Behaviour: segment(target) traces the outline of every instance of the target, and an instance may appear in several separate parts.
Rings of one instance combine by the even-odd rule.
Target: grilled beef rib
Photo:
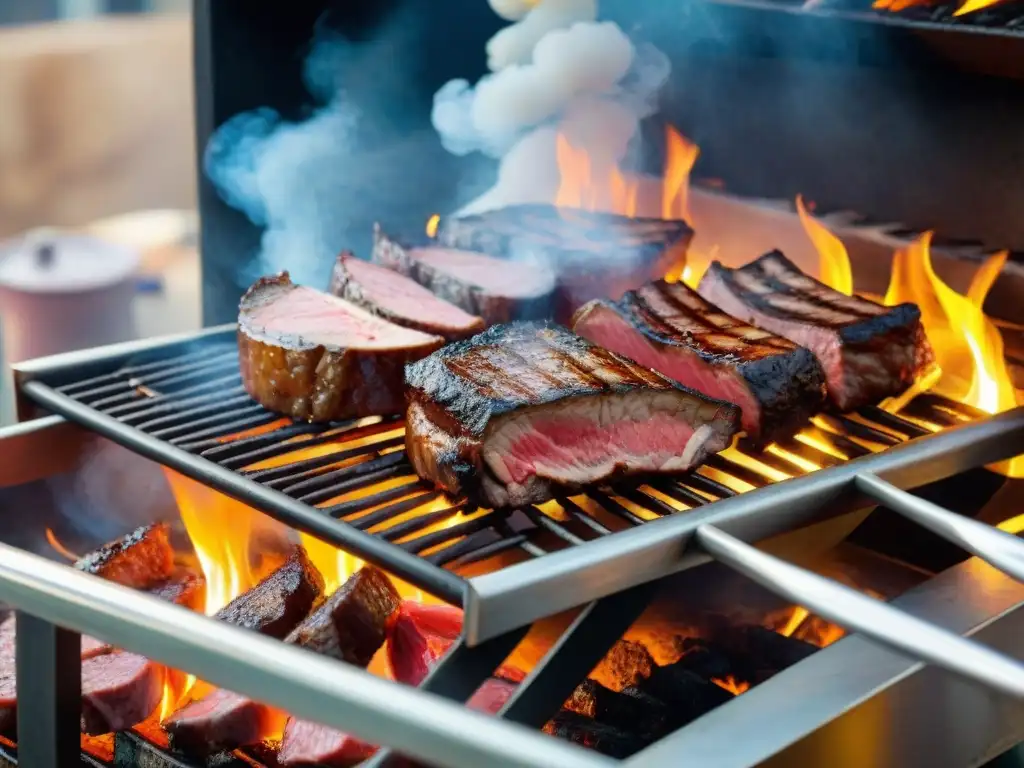
[[[438,247],[406,247],[386,236],[377,225],[372,256],[374,261],[413,279],[441,298],[474,315],[480,316],[487,325],[518,319],[538,319],[550,316],[555,290],[555,276],[545,265],[535,260],[516,262],[496,258],[472,251]]]
[[[540,323],[519,323],[494,327],[467,341],[453,343],[407,368],[408,400],[406,450],[418,474],[452,494],[465,494],[496,508],[544,502],[558,491],[569,491],[622,476],[683,472],[701,463],[707,455],[726,448],[739,423],[737,406],[708,398],[612,352],[602,349],[558,326]]]
[[[238,337],[240,366],[245,390],[264,407],[300,420],[325,421],[400,412],[404,401],[402,375],[405,364],[428,354],[443,344],[443,339],[390,323],[343,299],[292,283],[286,272],[274,277],[263,277],[244,294],[240,306]]]
[[[347,252],[339,256],[333,269],[330,287],[331,293],[355,304],[395,324],[444,338],[449,341],[466,338],[485,329],[483,320],[440,298],[413,279],[381,265],[362,260]]]
[[[788,340],[749,325],[722,312],[684,284],[659,280],[627,293],[619,302],[594,301],[581,308],[573,319],[572,330],[591,341],[656,370],[686,386],[740,406],[742,427],[754,442],[763,444],[788,435],[800,427],[824,405],[826,395],[824,374],[812,353]]]
[[[437,240],[447,246],[474,250],[506,258],[532,256],[546,262],[557,277],[557,292],[554,318],[566,323],[576,309],[588,301],[599,298],[617,299],[627,292],[683,266],[693,231],[685,221],[626,217],[604,212],[594,212],[542,204],[525,204],[510,206],[472,215],[440,219]]]
[[[698,290],[703,297],[730,314],[784,337],[813,351],[824,370],[830,398],[839,410],[848,411],[901,393],[933,365],[934,356],[923,329],[919,307],[909,303],[886,307],[856,296],[846,296],[805,275],[779,251],[772,251],[740,269],[728,268],[714,261],[701,280]]]

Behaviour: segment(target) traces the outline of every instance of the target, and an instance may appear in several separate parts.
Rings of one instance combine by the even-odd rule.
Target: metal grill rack
[[[903,491],[1019,454],[1024,443],[1024,408],[964,424],[975,414],[927,394],[917,399],[899,418],[873,408],[849,418],[816,418],[810,440],[784,444],[781,451],[759,455],[753,470],[729,454],[679,482],[603,489],[558,502],[562,514],[535,508],[499,514],[443,503],[437,512],[466,515],[465,527],[426,531],[412,523],[392,537],[343,521],[358,518],[353,507],[328,506],[342,521],[317,508],[347,489],[364,489],[407,472],[393,422],[280,426],[292,443],[273,439],[275,418],[252,405],[238,387],[229,327],[189,338],[127,345],[36,361],[17,370],[20,393],[30,400],[364,558],[465,608],[465,633],[421,686],[422,691],[464,702],[507,656],[535,620],[581,604],[585,608],[499,713],[501,719],[535,727],[543,723],[645,608],[658,584],[673,573],[716,559],[836,624],[1024,699],[1024,667],[1004,655],[757,550],[749,544],[826,519],[866,504],[883,503],[1017,577],[1024,575],[1024,545],[1018,539],[925,502]],[[104,605],[107,620],[155,643],[154,658],[185,667],[186,652],[197,652],[194,672],[259,698],[258,685],[273,676],[286,692],[262,698],[303,715],[313,708],[304,697],[319,685],[296,667],[269,675],[246,663],[248,679],[220,673],[213,662],[229,655],[211,648],[212,627],[170,642],[178,627],[139,625],[138,617],[163,612],[133,595],[138,614],[124,615]],[[444,722],[424,727],[458,742],[459,755],[431,744],[412,753],[446,755],[459,766],[486,758],[496,765],[548,765],[555,757],[580,765],[609,764],[533,743],[528,750],[464,736],[479,723],[448,712]],[[77,588],[62,596],[41,583],[19,593],[0,569],[0,594],[23,608],[26,594],[49,596],[37,608],[46,619],[104,636]],[[401,739],[367,720],[367,711],[380,718],[380,701],[352,691],[335,700],[343,707],[317,718],[402,748]],[[525,561],[465,580],[444,567],[514,547],[531,555]],[[684,728],[632,758],[637,765],[674,765],[693,729]],[[334,456],[303,459],[303,464],[252,470],[252,462],[279,456],[298,447],[337,442]],[[377,495],[374,503],[382,524],[410,511],[397,498]],[[397,485],[418,504],[441,499],[411,477]],[[46,704],[53,678],[26,667],[27,680],[39,680]],[[217,438],[255,427],[270,431],[227,442]],[[404,710],[388,720],[410,724],[416,718]],[[257,639],[236,645],[258,657]],[[369,765],[390,764],[385,749]],[[801,464],[810,461],[824,468],[808,473]],[[827,434],[829,451],[814,447]],[[491,542],[473,540],[491,530]],[[738,494],[734,483],[754,488]],[[690,511],[678,515],[674,500]],[[125,638],[111,640],[133,648]]]

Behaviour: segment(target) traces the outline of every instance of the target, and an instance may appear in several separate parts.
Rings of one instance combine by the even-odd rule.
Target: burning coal
[[[463,79],[449,81],[435,95],[432,119],[446,149],[460,156],[475,151],[502,158],[495,187],[463,208],[462,213],[479,212],[510,204],[554,201],[560,184],[557,158],[560,140],[587,155],[594,174],[605,178],[623,162],[641,119],[656,111],[655,97],[671,73],[667,57],[651,45],[635,45],[615,23],[598,21],[596,0],[543,0],[529,5],[491,0],[492,9],[516,22],[498,32],[487,44],[489,73],[473,86]]]

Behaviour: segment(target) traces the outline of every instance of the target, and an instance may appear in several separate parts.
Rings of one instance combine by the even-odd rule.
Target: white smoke
[[[671,72],[667,57],[651,45],[635,45],[615,23],[597,21],[597,0],[542,0],[534,4],[506,0],[491,0],[491,7],[504,18],[518,20],[500,31],[487,43],[488,62],[492,72],[473,86],[461,79],[448,82],[435,94],[432,121],[446,149],[459,156],[478,151],[501,159],[496,186],[459,211],[464,214],[517,203],[553,201],[559,183],[555,141],[560,132],[575,149],[588,153],[593,174],[603,176],[622,161],[641,120],[656,111],[656,97]]]

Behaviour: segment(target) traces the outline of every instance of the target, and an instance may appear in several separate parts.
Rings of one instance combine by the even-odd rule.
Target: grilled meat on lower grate
[[[242,380],[247,392],[264,407],[300,420],[324,421],[401,412],[404,403],[403,374],[405,364],[423,357],[442,345],[444,339],[395,325],[343,299],[292,283],[286,273],[261,279],[246,292],[240,303],[238,342]]]
[[[442,299],[412,279],[392,269],[360,259],[349,253],[343,253],[338,258],[333,269],[330,288],[331,293],[355,304],[395,324],[444,338],[449,341],[466,338],[485,329],[483,320]]]
[[[521,319],[540,319],[551,316],[556,278],[546,266],[535,261],[520,262],[498,259],[474,251],[435,247],[406,248],[388,237],[376,227],[373,261],[410,277],[443,299],[484,320],[487,325]]]
[[[466,494],[496,508],[543,502],[555,493],[631,475],[683,472],[701,463],[705,457],[726,447],[737,428],[740,414],[734,405],[707,398],[614,353],[595,346],[559,326],[535,323],[520,323],[494,327],[470,340],[451,344],[407,369],[410,402],[407,417],[407,451],[418,473],[452,494]]]
[[[573,318],[572,330],[591,341],[656,370],[686,386],[740,406],[743,430],[757,443],[768,443],[791,434],[822,408],[826,397],[824,374],[812,353],[788,340],[749,325],[722,312],[684,284],[655,281],[625,295],[619,302],[595,301],[583,306]]]
[[[732,315],[784,337],[813,351],[824,369],[830,398],[840,410],[847,411],[900,394],[933,365],[934,357],[922,326],[920,308],[908,303],[886,307],[856,296],[846,296],[805,275],[779,251],[772,251],[740,269],[731,269],[713,261],[697,288],[703,297]]]

